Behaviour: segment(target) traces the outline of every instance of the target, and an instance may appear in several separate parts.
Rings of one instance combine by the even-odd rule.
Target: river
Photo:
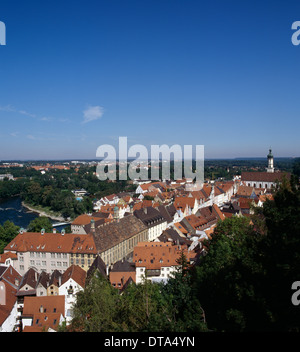
[[[0,201],[0,225],[3,225],[6,220],[8,220],[12,222],[16,225],[22,228],[27,229],[30,222],[40,215],[31,211],[22,206],[22,202],[19,197],[15,197],[7,200]],[[56,228],[59,231],[66,226],[61,226]],[[57,223],[57,221],[50,219],[51,223]]]

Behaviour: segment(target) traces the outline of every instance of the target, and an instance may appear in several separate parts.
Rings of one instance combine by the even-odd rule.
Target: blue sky
[[[152,144],[205,145],[205,158],[225,158],[266,156],[271,145],[275,156],[300,156],[299,120],[300,46],[294,46],[291,41],[293,21],[300,20],[300,1],[245,1],[141,0],[29,1],[0,0],[0,20],[6,24],[6,46],[0,46],[0,159],[64,159],[95,158],[97,147],[103,144],[111,144],[118,148],[118,136],[128,136],[128,145],[142,144],[148,147]]]

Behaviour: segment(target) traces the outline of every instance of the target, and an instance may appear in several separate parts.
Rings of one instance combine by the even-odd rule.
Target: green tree
[[[162,296],[161,300],[162,304],[159,313],[152,320],[149,325],[149,331],[155,331],[158,327],[158,331],[189,332],[199,332],[207,331],[207,327],[205,319],[205,313],[198,298],[194,283],[194,275],[192,270],[189,266],[186,257],[182,251],[181,254],[177,261],[179,266],[169,279],[166,284],[162,286],[160,291]]]
[[[300,176],[300,158],[296,158],[294,161],[293,168],[293,174],[298,176],[299,178]]]
[[[200,300],[206,313],[208,327],[220,331],[300,331],[299,316],[299,310],[291,302],[292,291],[291,287],[294,282],[299,280],[300,252],[300,196],[298,187],[295,183],[286,181],[282,183],[274,194],[274,200],[267,200],[262,209],[257,209],[253,219],[253,225],[247,223],[246,218],[231,218],[225,220],[217,226],[207,254],[196,272],[196,279]],[[256,216],[260,217],[258,222]]]
[[[108,280],[96,272],[94,273],[85,289],[77,294],[77,300],[74,307],[72,323],[69,330],[73,331],[88,332],[110,332],[119,330],[116,322],[118,321],[118,307],[119,295],[117,289],[113,288]]]
[[[28,232],[40,232],[43,228],[47,234],[52,232],[52,224],[49,218],[44,216],[40,216],[42,217],[38,217],[31,221],[29,225],[28,226]]]
[[[266,272],[263,284],[264,290],[269,307],[270,323],[269,330],[275,330],[286,331],[295,330],[300,331],[299,314],[299,310],[291,304],[291,286],[294,281],[299,281],[300,253],[300,192],[299,187],[292,179],[291,182],[283,182],[279,189],[274,195],[274,200],[265,202],[263,209],[263,217],[264,215],[267,230],[260,247],[260,258]]]
[[[219,331],[237,331],[252,330],[255,326],[265,322],[266,318],[266,314],[261,306],[265,303],[259,292],[256,285],[263,272],[262,267],[257,260],[257,249],[262,237],[254,231],[247,218],[241,217],[233,217],[226,219],[217,226],[212,240],[209,246],[208,253],[204,258],[196,271],[196,280],[198,287],[199,298],[206,313],[208,328]]]
[[[131,284],[122,295],[119,304],[119,315],[123,320],[119,322],[119,326],[122,331],[129,331],[134,332],[149,331],[149,326],[153,320],[154,316],[157,316],[158,312],[163,312],[162,297],[160,291],[161,286],[158,284],[154,284],[146,278],[143,283],[137,285],[135,284]],[[155,330],[160,331],[156,325]]]
[[[2,227],[0,224],[0,253],[3,253],[3,251],[6,245],[12,241],[17,235],[19,232],[20,228],[17,226],[12,222],[8,220],[6,220]]]

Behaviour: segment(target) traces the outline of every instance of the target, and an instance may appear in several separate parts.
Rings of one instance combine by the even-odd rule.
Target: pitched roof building
[[[16,329],[17,306],[17,300],[16,296],[17,288],[21,279],[20,274],[11,266],[7,267],[3,266],[0,266],[0,332],[12,332]]]
[[[20,233],[4,248],[4,252],[9,251],[18,255],[18,263],[15,268],[23,275],[30,268],[35,268],[35,270],[39,272],[44,271],[50,273],[57,269],[63,272],[72,264],[80,265],[83,269],[87,270],[92,263],[93,259],[97,252],[93,237],[91,234],[87,235],[55,233],[45,233],[42,231],[38,233],[20,231]]]
[[[24,302],[24,307],[22,317],[22,332],[34,332],[53,331],[57,331],[60,324],[64,321],[65,307],[65,296],[42,296],[40,297],[25,297]]]
[[[141,283],[145,277],[154,281],[166,281],[179,265],[177,262],[182,252],[186,257],[188,262],[194,262],[196,255],[195,251],[188,251],[186,246],[176,245],[166,242],[150,242],[146,243],[140,243],[134,248],[133,261],[136,267],[136,283]]]
[[[244,185],[251,187],[258,188],[264,188],[269,189],[274,188],[277,182],[282,182],[282,181],[284,177],[288,179],[290,179],[291,174],[290,173],[282,172],[242,172],[241,179],[241,184]]]
[[[128,280],[132,280],[134,283],[136,280],[136,271],[135,264],[131,262],[129,262],[125,260],[122,260],[115,263],[110,271],[109,276],[110,281],[113,287],[119,289],[121,293],[125,285],[127,284]]]
[[[162,214],[160,211],[150,206],[151,207],[147,207],[137,210],[135,210],[133,214],[136,217],[143,222],[143,223],[148,229],[148,241],[152,241],[156,239],[165,230],[167,226],[167,220]]]
[[[148,229],[141,220],[140,220],[131,214],[125,217],[98,227],[95,230],[93,234],[94,241],[96,248],[97,254],[99,254],[106,265],[110,265],[115,263],[120,260],[125,259],[131,256],[135,245],[140,241],[146,241],[148,237]]]

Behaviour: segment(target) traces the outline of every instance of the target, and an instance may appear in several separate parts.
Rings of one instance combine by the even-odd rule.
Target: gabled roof
[[[17,290],[4,280],[0,279],[0,283],[2,290],[5,290],[5,304],[0,304],[0,326],[2,325],[9,316],[16,301],[16,294]]]
[[[56,268],[51,275],[49,283],[49,286],[53,285],[59,287],[60,285],[60,284],[62,275]]]
[[[24,274],[18,289],[17,295],[20,296],[26,295],[30,295],[35,294],[38,277],[38,273],[33,268],[29,268],[25,274]],[[31,289],[23,290],[24,286],[26,286],[26,285]]]
[[[161,205],[157,207],[157,209],[163,217],[167,222],[168,223],[174,222],[173,221],[173,216],[170,214],[169,209],[168,207],[164,205]]]
[[[39,276],[37,282],[37,286],[40,285],[44,286],[43,287],[47,289],[50,277],[49,273],[47,273],[43,271],[39,274]]]
[[[217,218],[221,220],[224,220],[225,218],[225,216],[224,215],[216,204],[213,204],[212,207],[212,213],[215,214],[216,214]]]
[[[80,286],[83,288],[85,287],[86,273],[87,272],[80,267],[80,266],[73,264],[63,273],[61,283],[62,285],[70,279],[72,278],[75,282],[77,282],[79,286]]]
[[[4,267],[0,266],[0,280],[6,281],[9,284],[14,288],[17,289],[21,281],[22,277],[12,266],[6,267]]]
[[[175,230],[171,228],[170,229],[166,229],[158,238],[159,241],[162,242],[172,242],[176,244],[186,244],[186,239],[179,235],[179,233]]]
[[[97,270],[102,276],[106,278],[107,277],[106,266],[104,262],[100,256],[98,254],[90,267],[87,272],[87,277],[90,278],[93,273]]]

